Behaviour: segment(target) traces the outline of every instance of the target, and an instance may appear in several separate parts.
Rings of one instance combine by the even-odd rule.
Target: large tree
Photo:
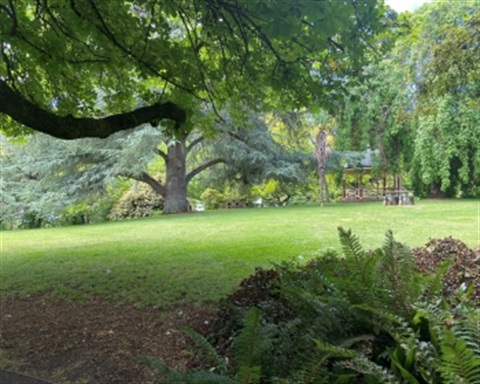
[[[395,59],[390,57],[383,60],[379,63],[373,63],[364,70],[359,83],[351,86],[338,115],[339,125],[337,132],[337,142],[339,150],[348,151],[364,151],[369,148],[379,150],[378,163],[378,171],[400,172],[409,166],[412,156],[413,136],[411,110],[411,100],[412,94],[407,76],[398,65]]]
[[[479,3],[474,1],[465,1],[458,4],[450,3],[432,4],[420,10],[414,19],[418,38],[414,39],[414,83],[418,91],[414,120],[417,127],[414,162],[415,182],[428,193],[452,197],[458,195],[473,197],[480,196],[480,74],[480,10]]]
[[[146,183],[164,199],[164,213],[184,212],[188,210],[187,195],[187,186],[191,179],[204,170],[224,160],[219,158],[204,159],[187,168],[188,154],[203,142],[203,137],[197,132],[175,139],[166,137],[160,129],[148,125],[131,132],[120,132],[106,139],[86,138],[73,141],[62,141],[40,133],[30,136],[27,144],[13,145],[4,139],[2,159],[3,167],[2,177],[5,181],[6,196],[17,196],[11,202],[17,201],[27,207],[39,206],[39,202],[45,200],[41,197],[49,190],[55,191],[64,207],[79,199],[86,198],[93,194],[100,193],[117,177],[121,176]],[[158,157],[164,162],[161,179],[149,169],[148,164]],[[50,214],[56,210],[37,209]]]
[[[245,128],[233,127],[231,118],[223,113],[224,122],[215,124],[216,135],[208,137],[198,129],[179,137],[172,137],[161,128],[147,125],[129,132],[119,132],[105,139],[87,138],[71,141],[59,140],[39,132],[26,138],[27,144],[15,144],[1,135],[3,193],[12,215],[26,209],[41,215],[49,215],[80,199],[84,199],[101,192],[119,176],[136,180],[147,184],[164,199],[164,214],[188,211],[187,188],[194,177],[217,164],[224,164],[223,168],[215,170],[215,180],[238,179],[241,183],[250,185],[269,179],[298,182],[305,178],[304,159],[273,140],[267,126],[257,113],[249,113]],[[50,203],[41,205],[46,199]]]
[[[78,0],[1,0],[0,7],[1,58],[0,65],[0,116],[3,130],[15,134],[24,126],[60,138],[103,137],[147,123],[170,121],[172,130],[180,137],[190,129],[191,119],[199,100],[207,100],[219,110],[228,102],[232,105],[245,104],[256,107],[274,104],[290,107],[325,103],[324,94],[342,82],[346,73],[359,63],[362,53],[376,31],[381,28],[385,9],[372,0],[330,1],[298,1],[280,2],[224,0],[144,0],[122,1]],[[137,108],[138,96],[147,102],[144,107]],[[98,109],[99,98],[103,101],[102,109]]]
[[[424,5],[413,14],[403,15],[409,26],[409,30],[398,39],[394,48],[379,62],[372,62],[352,83],[348,95],[338,109],[339,122],[338,139],[339,148],[347,150],[365,150],[369,146],[379,150],[380,169],[410,173],[412,183],[417,193],[450,196],[478,196],[480,180],[480,152],[478,142],[480,135],[480,115],[478,111],[480,104],[480,66],[478,58],[480,53],[480,36],[477,31],[480,24],[480,9],[476,1],[466,0],[462,2],[436,2]]]

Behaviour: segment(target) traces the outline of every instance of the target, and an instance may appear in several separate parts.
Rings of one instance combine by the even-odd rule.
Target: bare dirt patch
[[[154,382],[156,375],[151,368],[138,361],[138,356],[153,356],[161,359],[173,367],[184,369],[196,365],[196,358],[191,352],[191,341],[178,330],[179,325],[188,325],[203,333],[215,318],[215,310],[213,305],[186,305],[174,309],[162,310],[152,308],[142,309],[127,304],[115,305],[101,298],[94,298],[85,305],[47,296],[38,296],[24,300],[2,299],[0,315],[0,347],[2,354],[0,366],[12,370],[42,377],[56,382],[103,384],[107,383],[116,384],[148,384]]]

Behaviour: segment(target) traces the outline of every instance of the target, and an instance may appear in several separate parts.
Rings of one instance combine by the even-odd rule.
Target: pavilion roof
[[[379,152],[378,150],[373,151],[369,149],[365,151],[352,151],[344,152],[343,157],[347,160],[344,166],[345,170],[352,169],[370,169],[374,166],[375,157],[378,156]]]

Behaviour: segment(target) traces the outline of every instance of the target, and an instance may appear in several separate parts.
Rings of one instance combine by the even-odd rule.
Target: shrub
[[[71,225],[88,224],[90,221],[90,217],[92,214],[92,207],[85,202],[79,202],[68,207],[64,209],[61,213],[60,219],[62,224],[67,225]]]
[[[20,221],[19,228],[26,229],[40,228],[45,224],[45,220],[43,216],[39,213],[33,210],[29,210],[31,211],[22,212],[22,214],[20,217]]]
[[[218,363],[206,367],[206,372],[183,373],[179,382],[178,372],[169,371],[165,382],[253,384],[362,383],[469,383],[480,382],[480,342],[478,338],[480,311],[463,292],[455,292],[456,302],[441,300],[442,293],[431,290],[432,284],[419,273],[411,252],[407,247],[395,241],[391,233],[387,233],[385,245],[373,251],[364,251],[358,239],[349,231],[339,230],[343,253],[330,249],[320,252],[318,257],[303,265],[293,262],[276,265],[271,270],[257,269],[254,274],[243,281],[237,290],[220,303],[218,320],[212,328],[210,338],[215,348],[199,335],[194,337]]]
[[[223,206],[224,204],[224,198],[222,193],[217,190],[209,188],[208,188],[201,194],[200,198],[202,202],[203,201],[206,209],[217,209]]]
[[[215,189],[208,188],[204,191],[200,197],[204,204],[207,209],[232,208],[245,208],[251,206],[251,202],[249,198],[244,196],[237,191],[230,188],[225,188],[225,191],[222,193]]]
[[[136,185],[125,193],[112,208],[108,217],[112,220],[119,220],[133,218],[147,217],[163,210],[164,202],[163,197],[154,191],[153,191],[151,187],[141,182],[140,184]]]

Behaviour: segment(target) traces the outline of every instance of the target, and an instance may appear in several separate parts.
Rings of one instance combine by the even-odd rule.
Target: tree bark
[[[189,208],[187,197],[186,159],[186,142],[184,138],[177,140],[168,146],[166,170],[166,183],[165,188],[166,192],[164,206],[164,213],[181,213],[188,212]]]
[[[186,112],[172,102],[159,103],[131,111],[102,118],[78,118],[71,115],[59,116],[36,105],[8,86],[6,82],[0,78],[0,113],[7,115],[17,122],[34,130],[45,133],[57,138],[69,140],[88,137],[105,138],[117,132],[134,128],[147,123],[155,124],[159,121],[164,119],[173,120],[178,127],[186,121]]]
[[[195,176],[211,166],[220,163],[225,163],[225,160],[220,158],[210,160],[198,166],[187,174],[186,169],[187,155],[192,146],[197,144],[202,140],[195,140],[194,143],[187,146],[185,141],[189,134],[184,134],[181,139],[177,139],[173,143],[169,145],[166,153],[158,149],[156,153],[165,160],[166,170],[166,180],[164,184],[156,180],[144,171],[139,175],[135,175],[123,172],[122,176],[146,183],[156,192],[164,198],[164,208],[163,212],[168,214],[175,213],[184,213],[189,211],[189,205],[187,197],[187,188],[188,184]]]

